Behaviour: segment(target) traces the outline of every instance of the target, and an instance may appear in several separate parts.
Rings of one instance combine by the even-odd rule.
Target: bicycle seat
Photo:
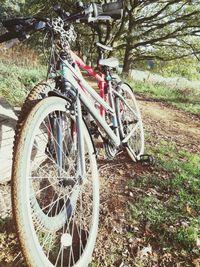
[[[118,59],[114,58],[108,58],[106,59],[101,59],[100,58],[99,63],[101,66],[105,66],[113,68],[117,68],[119,65]]]
[[[102,50],[112,51],[114,49],[110,46],[107,46],[102,44],[98,42],[95,44]]]

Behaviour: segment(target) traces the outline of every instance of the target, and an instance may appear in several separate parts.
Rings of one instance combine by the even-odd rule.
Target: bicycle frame
[[[77,94],[81,101],[86,107],[89,111],[89,112],[104,130],[109,137],[117,148],[121,143],[116,115],[115,109],[108,104],[103,98],[105,97],[104,92],[106,83],[105,79],[105,75],[100,76],[90,67],[85,64],[78,56],[73,53],[71,53],[76,63],[74,67],[66,61],[62,61],[61,64],[62,73],[66,76],[65,78],[72,84],[74,85],[77,91]],[[100,95],[88,84],[83,77],[79,68],[80,67],[88,72],[90,76],[94,77],[98,82],[99,80]],[[110,127],[107,123],[105,119],[105,112],[109,112],[113,119],[113,124],[116,134]],[[100,106],[100,114],[97,109],[92,102],[93,98]],[[91,96],[90,100],[88,102],[88,96]]]
[[[84,139],[82,131],[83,125],[81,103],[81,101],[89,112],[89,113],[102,128],[105,132],[109,138],[108,139],[111,145],[113,145],[117,148],[121,145],[125,145],[136,129],[137,125],[136,124],[126,137],[124,136],[122,124],[118,121],[113,93],[123,102],[123,104],[137,116],[135,112],[129,105],[121,94],[117,90],[113,90],[111,82],[111,79],[107,79],[106,75],[102,73],[101,75],[97,74],[92,68],[88,66],[75,54],[71,51],[75,64],[71,65],[67,60],[60,59],[60,65],[61,77],[72,85],[73,89],[68,89],[73,91],[73,95],[75,92],[72,90],[75,89],[76,93],[75,100],[75,122],[77,126],[76,130],[79,137],[78,144],[79,142],[80,156],[80,166],[81,176],[83,176],[85,172],[84,147]],[[100,95],[92,88],[84,78],[80,70],[80,68],[84,70],[91,76],[96,79],[99,83]],[[62,136],[58,136],[59,140],[59,146],[58,150],[59,160],[59,166],[62,166],[61,152],[62,148]],[[106,121],[105,113],[109,113],[112,118],[112,128]],[[109,101],[109,105],[105,100],[105,88],[108,89]],[[99,105],[99,109],[95,107],[96,101]],[[108,85],[108,88],[104,87]],[[109,70],[108,73],[109,76]]]
[[[76,128],[75,131],[77,135],[78,139],[79,155],[79,162],[80,166],[79,173],[80,177],[84,177],[85,173],[85,159],[84,136],[82,131],[84,124],[81,105],[81,101],[89,112],[89,113],[98,123],[104,130],[107,135],[109,136],[111,143],[117,147],[121,144],[120,134],[117,117],[115,109],[115,105],[113,97],[113,91],[111,81],[106,82],[106,75],[102,73],[101,75],[97,74],[92,68],[88,66],[76,55],[72,51],[72,56],[75,62],[75,66],[70,64],[67,60],[60,59],[60,70],[63,81],[65,84],[65,81],[71,83],[73,89],[68,88],[66,89],[68,93],[72,93],[75,97],[73,97],[74,105],[73,109],[75,112],[73,116],[75,121]],[[62,132],[59,125],[56,126],[57,144],[57,157],[60,175],[62,172],[62,164],[63,166],[62,153],[63,148],[62,139],[63,139]],[[86,82],[79,68],[86,70],[88,74],[96,79],[99,83],[100,95]],[[105,114],[108,111],[112,117],[112,123],[113,129],[107,124]],[[109,105],[105,100],[105,89],[108,84]],[[94,99],[99,105],[99,111],[94,104]],[[76,91],[76,95],[74,95],[74,89]]]
[[[105,74],[101,73],[101,75],[97,74],[91,67],[85,64],[81,58],[71,51],[72,56],[78,66],[76,69],[81,76],[84,82],[85,87],[86,85],[86,90],[83,89],[85,88],[81,86],[84,92],[88,93],[94,97],[96,101],[100,104],[100,113],[102,117],[105,117],[105,110],[107,106],[107,102],[102,102],[102,100],[105,100],[105,87],[107,83],[105,80],[106,76]],[[91,76],[96,79],[99,83],[99,95],[96,92],[85,80],[82,75],[79,68],[80,68],[84,70]],[[116,116],[114,107],[114,103],[111,103],[113,107],[114,108],[108,107],[107,111],[113,112],[113,128],[116,129],[121,128],[121,132],[123,132],[123,129],[122,131],[123,126],[118,123]],[[136,113],[116,90],[114,92],[112,89],[112,85],[109,89],[113,91],[116,96],[121,100],[122,100],[124,104],[128,107],[128,109],[132,111],[136,117],[138,117]],[[129,139],[138,126],[136,125],[125,139],[122,140],[121,143],[126,143]],[[112,93],[110,91],[110,102],[114,102],[113,99]],[[119,131],[116,131],[116,136],[119,137]],[[105,127],[101,125],[104,129],[106,131]],[[100,100],[99,96],[100,94],[100,96],[102,99],[101,98]],[[107,132],[106,133],[111,137]],[[110,108],[113,110],[108,109]]]
[[[76,63],[76,69],[74,69],[78,72],[75,74],[74,70],[69,63],[67,63],[67,67],[69,67],[69,71],[73,71],[72,72],[73,77],[77,79],[77,75],[78,76],[79,84],[80,85],[83,92],[88,93],[100,104],[100,113],[101,117],[99,117],[98,115],[99,119],[94,116],[115,144],[115,145],[119,147],[120,143],[126,143],[129,139],[137,127],[137,125],[132,129],[126,138],[125,138],[121,140],[120,137],[119,130],[120,128],[122,133],[123,131],[123,126],[119,123],[118,122],[116,115],[114,106],[114,102],[112,94],[112,92],[127,106],[129,110],[131,110],[136,117],[137,117],[135,110],[133,110],[120,94],[115,90],[113,92],[111,84],[109,89],[110,91],[110,100],[112,107],[108,105],[106,101],[105,100],[105,87],[107,83],[105,80],[106,79],[106,75],[102,73],[101,75],[97,74],[92,68],[85,64],[81,58],[71,51],[71,54]],[[79,68],[83,69],[84,70],[91,76],[96,79],[99,83],[99,90],[100,94],[99,94],[97,94],[95,90],[85,81]],[[113,119],[113,127],[116,131],[115,137],[110,131],[110,127],[108,125],[105,120],[105,110],[112,113]],[[84,99],[82,92],[80,95],[84,100],[85,102],[84,103],[88,109],[87,101],[89,100]],[[96,109],[93,105],[93,109],[89,109],[92,115],[92,110]],[[102,116],[104,119],[104,121],[100,120]],[[111,130],[113,134],[115,132]],[[67,71],[67,75],[69,74]],[[69,78],[68,75],[67,78]],[[112,82],[107,82],[110,83]]]
[[[101,73],[100,75],[95,72],[91,67],[85,64],[81,58],[77,56],[74,52],[71,51],[72,56],[79,68],[86,71],[89,75],[90,76],[96,79],[99,83],[99,94],[103,100],[104,98],[105,100],[105,86],[106,88],[105,74]],[[100,113],[103,118],[105,115],[105,110],[103,106],[101,104],[100,109]]]

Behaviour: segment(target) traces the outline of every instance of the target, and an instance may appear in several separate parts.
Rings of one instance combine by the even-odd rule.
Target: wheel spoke
[[[121,96],[119,92],[117,95],[118,99],[118,107],[117,105],[118,113],[118,119],[120,123],[123,133],[122,132],[123,139],[122,143],[123,142],[126,146],[127,151],[131,158],[135,161],[139,159],[140,157],[144,152],[144,139],[143,126],[141,117],[140,113],[135,97],[131,88],[126,84],[122,84],[121,87]]]
[[[54,97],[50,97],[38,103],[30,113],[22,130],[23,134],[19,142],[23,143],[16,152],[18,159],[14,172],[14,178],[21,187],[12,189],[21,199],[15,198],[15,205],[16,213],[18,214],[17,223],[20,241],[21,241],[24,255],[26,260],[36,266],[74,266],[79,261],[81,266],[87,266],[91,257],[94,246],[97,233],[98,218],[99,188],[96,160],[92,144],[88,133],[86,127],[82,127],[84,148],[82,151],[79,147],[80,143],[73,116],[70,116],[69,111],[66,111],[66,100]],[[84,177],[81,176],[80,165],[81,159],[84,163],[85,167]],[[55,127],[60,128],[57,132]],[[58,139],[58,135],[60,130],[60,136]]]

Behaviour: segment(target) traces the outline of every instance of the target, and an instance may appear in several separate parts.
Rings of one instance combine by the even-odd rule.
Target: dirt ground
[[[114,160],[110,161],[104,158],[104,154],[101,147],[99,150],[99,161],[98,161],[101,180],[101,198],[100,221],[98,238],[94,254],[94,261],[103,267],[109,266],[128,267],[124,263],[124,259],[131,257],[130,252],[138,241],[133,238],[128,238],[124,233],[127,231],[137,231],[134,226],[126,222],[125,215],[127,201],[133,201],[134,197],[133,193],[128,191],[128,180],[134,179],[135,175],[142,175],[146,167],[138,163],[133,163],[124,152],[117,156]],[[151,100],[138,96],[139,103],[141,108],[145,129],[145,133],[149,136],[154,136],[154,140],[170,140],[175,142],[178,148],[185,148],[196,153],[200,153],[200,118],[191,115],[178,110],[162,103]],[[14,226],[12,221],[10,197],[10,183],[0,185],[0,267],[15,266],[22,266],[23,261],[16,238]],[[117,254],[117,256],[113,261],[112,254]]]
[[[151,248],[147,247],[144,248],[140,247],[140,240],[132,238],[127,238],[126,231],[132,231],[137,232],[136,227],[125,220],[125,211],[127,207],[127,202],[131,203],[136,198],[133,192],[128,191],[128,181],[142,175],[147,171],[148,167],[144,166],[139,163],[133,163],[129,158],[126,153],[122,153],[113,161],[102,160],[100,163],[100,172],[102,179],[102,188],[101,201],[102,205],[101,209],[100,228],[96,249],[95,260],[97,260],[100,266],[107,266],[132,267],[132,265],[127,265],[123,262],[128,262],[133,255],[139,255],[147,253]],[[148,137],[149,144],[153,146],[156,145],[156,141],[173,141],[176,145],[177,149],[183,149],[200,154],[200,118],[187,113],[183,112],[163,103],[147,99],[141,96],[137,96],[142,114],[145,132]],[[167,265],[158,265],[157,263],[154,265],[145,265],[146,266],[180,266],[170,263]],[[111,254],[118,254],[117,260],[114,263]],[[135,265],[139,267],[144,265]],[[138,251],[133,251],[137,248]],[[156,155],[152,155],[156,158]],[[182,266],[187,266],[183,264]]]

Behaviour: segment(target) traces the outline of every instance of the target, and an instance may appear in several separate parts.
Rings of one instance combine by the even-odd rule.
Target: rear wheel
[[[119,91],[119,92],[122,97],[121,100],[118,96],[116,99],[117,113],[118,121],[120,126],[121,134],[122,139],[125,141],[126,149],[129,155],[133,161],[139,160],[141,155],[143,155],[144,151],[144,136],[143,125],[141,116],[139,108],[135,97],[131,88],[128,84],[123,83],[118,87]]]
[[[22,128],[16,145],[14,157],[12,181],[13,210],[22,251],[28,266],[81,266],[79,267],[87,266],[90,261],[94,247],[97,234],[99,210],[99,185],[96,161],[94,151],[89,134],[85,126],[82,128],[84,139],[84,155],[81,155],[81,151],[79,147],[79,139],[76,128],[76,123],[71,111],[66,109],[67,103],[65,100],[57,97],[51,97],[42,100],[34,107],[24,123]],[[83,176],[81,173],[80,166],[81,156],[85,159],[85,172]]]

